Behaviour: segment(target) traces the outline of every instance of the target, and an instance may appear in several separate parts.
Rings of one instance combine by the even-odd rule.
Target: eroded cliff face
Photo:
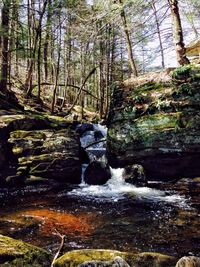
[[[153,73],[126,81],[122,84],[116,86],[114,91],[108,123],[108,136],[107,145],[109,162],[111,166],[123,166],[135,163],[143,165],[149,179],[172,179],[180,177],[194,177],[200,175],[200,66],[194,66],[188,65],[171,71],[167,71],[160,73]]]

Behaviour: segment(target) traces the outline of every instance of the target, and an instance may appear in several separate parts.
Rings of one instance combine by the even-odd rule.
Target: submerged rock
[[[93,161],[93,162],[89,164],[85,171],[85,174],[84,179],[87,184],[94,185],[102,185],[106,183],[111,177],[111,173],[109,165],[102,162],[97,161]]]
[[[176,260],[175,258],[157,253],[142,253],[138,254],[121,252],[113,250],[106,250],[98,249],[100,250],[90,249],[85,249],[83,250],[77,250],[66,253],[58,259],[57,259],[55,263],[55,267],[65,267],[67,266],[76,267],[85,263],[85,262],[98,261],[96,262],[103,261],[112,261],[116,260],[116,256],[118,260],[120,256],[123,260],[123,264],[126,261],[128,265],[136,267],[171,267],[175,266]],[[118,263],[116,262],[116,263],[118,267]]]
[[[0,266],[4,267],[9,266],[15,267],[20,266],[45,267],[49,267],[51,263],[51,255],[46,251],[37,247],[28,244],[11,238],[0,234]]]
[[[138,164],[143,166],[148,179],[160,179],[164,180],[175,179],[181,177],[197,177],[200,173],[200,163],[199,165],[200,152],[200,66],[185,66],[174,70],[171,76],[166,72],[150,74],[129,80],[120,85],[116,86],[110,111],[108,122],[108,130],[107,145],[109,164],[113,167],[123,167],[127,165]]]
[[[137,186],[146,186],[147,184],[147,182],[145,174],[144,169],[141,165],[135,164],[134,165],[130,165],[125,167],[124,170],[122,174],[124,180],[128,183],[130,183]]]
[[[200,259],[199,257],[191,256],[187,256],[183,257],[177,262],[176,267],[200,267]]]

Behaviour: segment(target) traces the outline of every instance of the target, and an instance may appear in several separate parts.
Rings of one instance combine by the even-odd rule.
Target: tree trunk
[[[161,58],[162,66],[163,70],[165,68],[165,64],[164,55],[163,46],[161,34],[160,29],[159,21],[158,17],[157,12],[155,1],[156,0],[152,0],[152,6],[154,13],[156,25],[159,42],[160,50]]]
[[[120,15],[121,17],[123,27],[125,36],[127,49],[129,61],[132,73],[135,75],[133,76],[138,76],[138,73],[134,58],[133,54],[131,41],[129,32],[128,27],[126,16],[124,9],[122,8]],[[119,3],[122,4],[122,0],[119,0]]]
[[[187,57],[186,56],[186,51],[184,42],[183,37],[183,33],[182,28],[180,15],[179,11],[178,2],[177,0],[168,0],[168,4],[169,2],[171,12],[173,29],[173,35],[176,53],[177,60],[179,65],[183,65],[188,64],[190,63]]]
[[[46,29],[46,33],[44,47],[44,67],[45,77],[45,81],[48,81],[49,72],[48,69],[49,66],[48,61],[49,52],[50,40],[50,33],[51,25],[52,13],[52,9],[51,4],[52,6],[52,1],[50,0],[48,0],[48,9],[47,18]]]
[[[43,6],[42,12],[40,12],[40,16],[37,29],[36,30],[36,35],[34,43],[33,52],[31,56],[31,58],[28,71],[27,77],[25,83],[25,87],[27,90],[27,95],[30,95],[32,91],[32,86],[30,86],[30,84],[32,77],[33,70],[35,58],[36,55],[37,45],[39,38],[42,24],[42,20],[46,9],[47,1],[48,0],[45,0]]]
[[[58,37],[59,41],[58,46],[58,54],[56,70],[55,82],[55,86],[54,86],[52,102],[51,111],[52,115],[54,112],[54,108],[56,100],[56,95],[58,84],[60,70],[60,66],[61,50],[61,43],[62,39],[61,32],[62,34],[61,30],[62,26],[61,21],[61,17],[60,19],[61,14],[59,12],[59,27],[60,27],[58,31]]]
[[[11,3],[11,2],[12,1],[9,0],[5,1],[2,9],[2,13],[1,15],[2,21],[1,26],[3,34],[2,39],[2,62],[1,71],[0,90],[3,91],[5,94],[7,91],[7,86],[9,61],[9,50],[8,52],[9,44],[9,14]]]

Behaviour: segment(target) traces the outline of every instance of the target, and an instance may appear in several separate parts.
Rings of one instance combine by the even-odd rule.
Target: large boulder
[[[176,267],[200,267],[200,259],[199,257],[191,256],[187,256],[183,257],[177,262]]]
[[[85,263],[85,262],[96,261],[96,262],[103,261],[115,261],[113,260],[120,257],[125,261],[126,261],[128,265],[136,267],[170,267],[174,267],[177,260],[173,257],[168,256],[157,253],[142,253],[138,254],[121,252],[113,250],[106,250],[98,249],[100,250],[90,249],[84,249],[82,250],[77,250],[68,252],[64,254],[64,255],[57,259],[54,266],[57,267],[66,267],[70,266],[72,267],[76,267]],[[119,266],[117,262],[115,262],[118,266]]]
[[[13,152],[18,159],[18,165],[17,174],[21,176],[27,177],[31,175],[51,179],[68,183],[72,183],[77,184],[81,182],[81,171],[79,157],[79,143],[78,138],[74,131],[69,129],[59,130],[49,130],[25,131],[15,131],[10,134],[9,143],[13,144]]]
[[[120,257],[118,256],[113,259],[114,260],[108,261],[99,261],[97,260],[87,261],[83,263],[78,265],[78,267],[97,267],[95,266],[102,267],[110,267],[114,266],[123,267],[130,267],[128,263],[123,259]]]
[[[46,251],[37,247],[28,244],[0,234],[0,266],[3,267],[9,266],[16,267],[22,266],[31,267],[49,267],[51,263],[51,255]]]
[[[87,184],[94,185],[102,185],[106,183],[111,177],[111,173],[109,165],[102,162],[96,161],[92,161],[88,166],[85,171],[84,178],[84,179]]]
[[[34,115],[20,114],[5,114],[0,117],[0,185],[4,186],[5,184],[14,186],[17,185],[23,185],[28,179],[28,183],[34,183],[42,181],[42,178],[61,182],[77,184],[81,182],[81,165],[79,157],[80,151],[80,143],[78,135],[73,129],[74,125],[65,119],[55,116],[39,114]],[[40,179],[30,179],[30,176],[35,177]]]
[[[122,175],[125,182],[138,186],[146,186],[147,184],[147,180],[145,174],[144,169],[141,165],[135,164],[133,165],[129,165],[124,168]]]
[[[93,124],[87,123],[82,124],[78,125],[76,131],[80,136],[80,137],[84,135],[82,134],[84,134],[89,131],[93,131],[94,129],[94,128]]]
[[[200,173],[200,163],[199,165],[200,152],[200,67],[188,65],[174,70],[172,74],[167,72],[153,73],[137,78],[130,79],[122,84],[116,86],[114,93],[108,121],[108,130],[107,145],[109,164],[113,167],[123,167],[127,165],[139,164],[144,167],[148,179],[173,179],[181,177],[197,177]]]

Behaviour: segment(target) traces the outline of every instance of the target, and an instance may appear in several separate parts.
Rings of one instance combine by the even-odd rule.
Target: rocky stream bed
[[[42,113],[26,112],[11,110],[0,110],[0,266],[51,266],[52,259],[60,244],[59,234],[66,236],[60,257],[53,266],[77,266],[89,261],[107,261],[102,266],[110,266],[117,263],[121,267],[125,262],[118,262],[120,257],[133,267],[173,267],[181,256],[200,256],[200,175],[200,141],[199,137],[200,119],[199,111],[200,95],[200,70],[198,66],[189,66],[175,70],[173,73],[166,72],[158,74],[153,78],[144,77],[116,85],[108,121],[107,151],[105,145],[105,127],[91,124],[82,124],[63,118]],[[96,143],[91,148],[90,142]]]

